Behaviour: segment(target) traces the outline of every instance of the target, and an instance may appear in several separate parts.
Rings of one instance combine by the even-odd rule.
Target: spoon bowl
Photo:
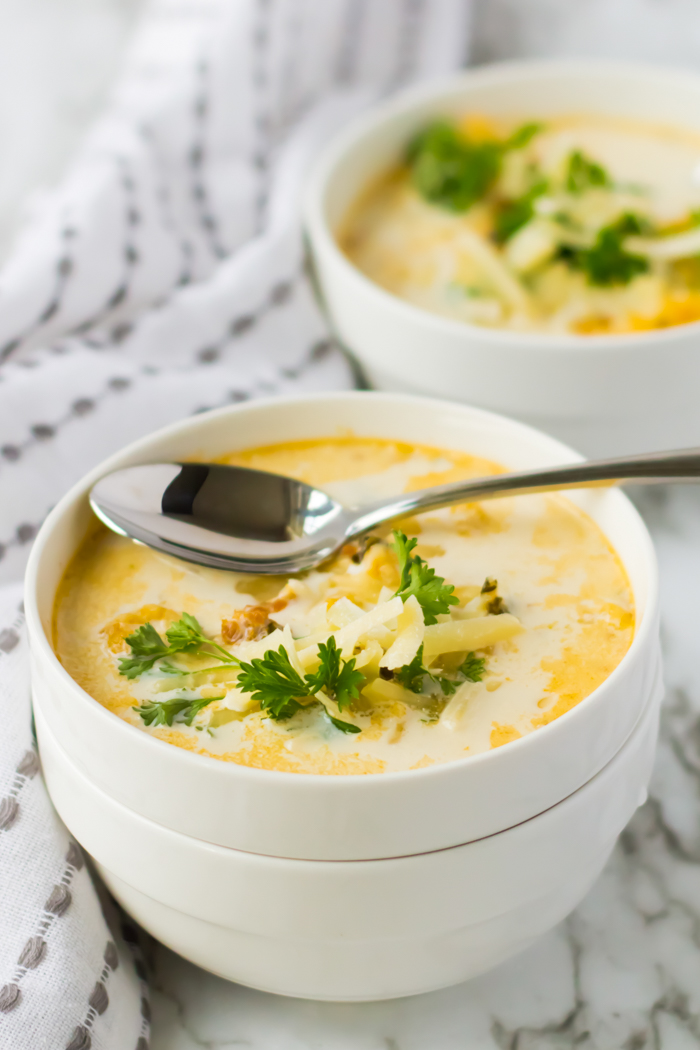
[[[270,573],[298,572],[321,562],[343,543],[353,515],[326,493],[289,477],[246,468],[216,464],[184,463],[157,463],[121,469],[105,476],[92,489],[89,500],[96,515],[113,531],[185,560],[213,567],[243,572]]]

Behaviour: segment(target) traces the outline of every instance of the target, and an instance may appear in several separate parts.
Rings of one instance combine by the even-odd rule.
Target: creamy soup
[[[634,603],[622,564],[596,524],[562,495],[534,495],[461,505],[409,519],[350,545],[320,569],[292,577],[252,576],[195,566],[136,544],[95,524],[68,568],[55,600],[54,648],[65,669],[94,699],[134,726],[176,746],[239,764],[301,773],[354,774],[414,769],[478,754],[534,732],[574,707],[604,681],[624,656],[634,634]],[[234,453],[221,461],[298,477],[349,504],[498,471],[498,465],[463,453],[388,441],[348,437],[295,443]]]
[[[499,328],[585,334],[626,333],[686,323],[700,319],[700,133],[600,117],[572,116],[531,123],[502,122],[470,115],[457,122],[446,120],[430,124],[409,144],[403,164],[376,181],[352,207],[338,234],[340,244],[354,264],[380,286],[421,308],[470,323]]]

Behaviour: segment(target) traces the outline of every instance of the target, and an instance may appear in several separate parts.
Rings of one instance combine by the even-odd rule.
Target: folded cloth
[[[116,910],[96,892],[82,853],[53,810],[41,778],[29,713],[29,681],[26,642],[22,629],[21,584],[0,589],[0,708],[3,728],[0,737],[0,986],[0,1046],[5,1050],[103,1047],[112,1050],[147,1050],[149,1027],[148,991],[135,935],[121,924]]]
[[[467,37],[467,0],[155,0],[148,6],[111,107],[94,129],[63,184],[43,201],[0,278],[0,583],[0,690],[0,1047],[145,1050],[149,1028],[140,971],[112,917],[105,918],[82,855],[49,807],[31,738],[27,671],[19,590],[10,584],[20,579],[30,544],[48,510],[89,468],[130,440],[187,414],[264,395],[350,387],[352,370],[333,342],[304,271],[298,200],[309,161],[337,127],[372,101],[410,81],[449,70],[460,64]]]

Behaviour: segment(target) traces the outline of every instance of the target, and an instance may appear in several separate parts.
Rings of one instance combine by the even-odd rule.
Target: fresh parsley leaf
[[[559,255],[571,268],[581,270],[590,284],[598,286],[624,285],[640,274],[648,271],[649,263],[645,257],[631,253],[625,250],[622,243],[625,237],[642,232],[643,226],[637,216],[627,213],[611,224],[600,229],[592,248],[583,248],[564,246],[559,250]]]
[[[193,649],[208,641],[204,635],[201,626],[194,616],[184,611],[180,619],[169,626],[165,634],[172,651],[185,651]]]
[[[363,674],[355,669],[356,659],[342,660],[334,638],[331,634],[327,643],[320,642],[319,647],[320,667],[314,674],[306,674],[305,680],[311,695],[323,690],[334,698],[341,711],[359,696],[359,688],[364,680]]]
[[[585,156],[582,151],[577,150],[570,153],[566,181],[566,188],[569,193],[579,194],[591,188],[611,186],[611,180],[605,169],[598,163]]]
[[[151,726],[165,725],[172,726],[174,722],[182,722],[190,727],[199,711],[212,702],[223,698],[219,697],[193,698],[174,698],[158,702],[148,701],[134,707],[146,725]]]
[[[165,659],[159,666],[158,670],[168,675],[182,676],[191,673],[189,670],[176,667]]]
[[[418,134],[408,146],[407,158],[414,186],[425,199],[451,211],[464,212],[489,192],[499,174],[504,152],[525,147],[542,128],[540,123],[526,123],[502,142],[492,141],[473,142],[459,132],[455,126],[446,121],[436,121]]]
[[[416,536],[410,539],[402,532],[398,530],[393,530],[393,536],[392,545],[397,555],[399,560],[400,582],[397,594],[404,590],[410,583],[410,570],[413,557],[412,553],[418,542]]]
[[[459,605],[459,599],[453,594],[454,586],[445,583],[444,578],[437,576],[434,570],[418,556],[411,554],[417,543],[416,538],[409,540],[404,533],[394,530],[392,545],[399,558],[400,584],[395,596],[400,596],[404,603],[412,593],[423,609],[424,621],[427,625],[437,623],[437,615],[448,613],[450,605]]]
[[[284,646],[280,646],[279,651],[268,650],[262,658],[253,659],[250,664],[241,662],[241,672],[237,684],[245,692],[250,693],[268,715],[275,720],[285,720],[293,716],[303,705],[300,700],[308,698],[312,700],[321,689],[334,696],[340,710],[359,695],[359,685],[365,677],[355,669],[355,659],[343,661],[336,646],[335,639],[331,636],[327,642],[319,645],[320,666],[317,672],[305,675],[303,679],[293,667]],[[351,724],[340,721],[326,711],[332,723],[344,732],[360,732],[359,727],[345,728]]]
[[[460,674],[464,676],[465,680],[473,682],[478,682],[482,680],[485,672],[486,659],[482,657],[477,657],[474,652],[469,652],[463,662],[458,669]]]
[[[179,620],[171,624],[166,631],[166,636],[172,653],[180,651],[187,652],[200,652],[204,655],[212,656],[224,662],[236,662],[235,658],[224,648],[206,637],[201,626],[195,617],[185,611]],[[216,650],[210,653],[209,648]]]
[[[292,665],[284,646],[280,646],[278,651],[268,650],[262,658],[255,658],[249,663],[241,662],[237,685],[243,692],[250,693],[264,711],[274,720],[285,720],[293,716],[302,706],[298,699],[311,696],[308,685]]]
[[[138,677],[145,671],[150,669],[158,659],[166,655],[169,651],[168,647],[151,623],[146,623],[125,639],[131,650],[131,656],[119,659],[119,673],[130,679],[134,679]]]
[[[494,237],[498,243],[504,243],[532,219],[535,213],[535,201],[547,191],[548,187],[546,180],[542,179],[536,182],[526,193],[519,198],[507,200],[496,214],[494,225]]]
[[[332,724],[338,729],[345,733],[357,734],[361,732],[361,728],[354,724],[345,722],[332,716],[329,712],[326,712]]]
[[[457,129],[447,122],[439,121],[430,125],[415,137],[408,148],[407,157],[414,186],[425,199],[446,209],[457,212],[464,212],[485,195],[493,184],[500,170],[502,147],[499,143],[491,142],[473,143],[458,133]]]
[[[414,693],[421,693],[423,688],[424,676],[428,673],[423,663],[423,645],[421,645],[418,650],[412,661],[398,669],[394,672],[394,676],[403,687]]]
[[[338,707],[341,711],[353,701],[359,697],[359,689],[365,680],[362,672],[355,670],[355,657],[344,662],[342,669],[335,683],[333,694]]]
[[[459,683],[445,676],[435,675],[423,665],[424,647],[421,645],[412,661],[394,672],[394,677],[407,689],[417,694],[422,693],[424,681],[426,676],[435,684],[439,686],[444,696],[448,696],[454,693]]]
[[[131,650],[131,655],[119,659],[119,673],[130,679],[134,679],[153,667],[159,659],[181,652],[194,652],[217,659],[225,663],[238,663],[237,659],[224,648],[206,637],[198,621],[191,614],[183,613],[180,619],[169,626],[166,633],[167,645],[151,623],[146,623],[125,639]],[[168,674],[185,674],[167,661],[161,667]]]
[[[146,623],[141,626],[132,634],[126,638],[126,642],[131,647],[133,656],[158,656],[167,649],[166,644],[151,623]]]

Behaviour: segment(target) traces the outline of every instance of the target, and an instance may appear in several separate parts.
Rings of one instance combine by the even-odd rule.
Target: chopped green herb
[[[416,537],[409,540],[403,532],[394,530],[392,545],[398,556],[399,561],[400,583],[395,595],[401,597],[404,603],[412,593],[423,609],[424,621],[428,625],[437,623],[437,615],[448,613],[450,605],[459,605],[459,600],[454,594],[454,585],[445,584],[444,578],[437,576],[432,568],[418,556],[411,554],[417,543]]]
[[[284,646],[280,646],[278,651],[269,650],[260,658],[255,658],[249,663],[241,662],[241,673],[238,678],[237,685],[243,692],[250,693],[273,720],[285,720],[291,717],[303,706],[298,699],[313,696],[306,682],[293,667]]]
[[[280,646],[279,651],[268,650],[262,658],[255,658],[249,663],[241,662],[241,673],[238,678],[238,686],[243,692],[250,693],[264,711],[274,720],[288,720],[303,707],[302,700],[318,701],[317,693],[323,689],[334,698],[340,710],[359,696],[359,686],[365,678],[360,672],[355,670],[355,658],[343,661],[336,646],[335,638],[331,636],[326,643],[319,643],[320,666],[316,672],[302,677],[293,667],[284,646]],[[332,723],[344,732],[359,732],[360,728],[335,718],[326,710]]]
[[[423,645],[421,645],[412,661],[398,669],[394,673],[393,677],[405,688],[414,693],[421,693],[423,689],[424,677],[428,672],[423,663]]]
[[[212,702],[224,698],[220,696],[217,697],[195,698],[174,698],[157,702],[149,701],[134,707],[146,725],[151,726],[165,725],[172,726],[175,721],[191,726],[199,711]]]
[[[456,690],[463,680],[478,682],[483,676],[485,665],[485,658],[477,658],[474,653],[468,653],[464,661],[457,670],[457,675],[462,677],[453,678],[442,675],[436,675],[423,665],[423,645],[421,645],[412,661],[394,672],[394,677],[405,688],[419,695],[423,690],[424,680],[426,676],[435,684],[439,686],[444,696],[451,696]]]
[[[338,729],[346,733],[356,734],[361,732],[361,727],[341,720],[336,718],[327,711],[326,712],[331,723]]]
[[[469,652],[457,671],[464,676],[465,680],[473,682],[478,682],[482,680],[485,672],[486,659],[482,657],[477,657],[474,652]]]
[[[472,142],[448,121],[436,121],[418,134],[408,146],[407,158],[414,186],[424,198],[451,211],[464,212],[488,193],[500,172],[502,157],[506,151],[524,148],[542,128],[542,124],[526,123],[503,141],[490,141]]]
[[[424,198],[451,211],[464,212],[485,195],[493,184],[500,170],[502,148],[500,144],[492,142],[473,143],[458,133],[455,127],[446,122],[435,122],[414,138],[407,151],[407,158],[414,186]]]
[[[395,671],[395,678],[407,689],[418,694],[423,691],[424,680],[426,676],[435,684],[440,686],[443,695],[450,695],[457,689],[457,684],[450,679],[443,676],[435,675],[423,665],[424,647],[421,645],[412,661]]]
[[[185,611],[179,620],[170,625],[166,631],[166,635],[171,651],[194,652],[200,652],[205,647],[213,648],[216,652],[204,652],[203,655],[213,656],[224,662],[235,662],[235,658],[223,647],[212,641],[205,636],[201,627],[195,617]]]
[[[320,642],[319,647],[320,667],[313,675],[306,675],[306,682],[312,695],[322,689],[334,698],[341,711],[359,696],[359,688],[365,679],[360,671],[355,670],[355,657],[343,661],[337,648],[335,638],[331,635],[326,643]]]
[[[131,656],[119,659],[119,673],[130,679],[134,679],[153,667],[157,660],[180,652],[195,653],[213,658],[225,663],[237,664],[237,660],[224,648],[205,636],[196,618],[187,613],[183,613],[180,619],[169,626],[166,632],[167,642],[161,637],[151,623],[146,623],[125,639],[131,650]],[[167,674],[182,673],[167,661],[165,668]]]
[[[640,274],[647,272],[649,268],[648,260],[644,257],[626,251],[623,246],[624,237],[641,233],[644,227],[636,215],[627,213],[611,224],[599,230],[594,245],[590,248],[563,246],[559,251],[559,256],[573,269],[582,270],[590,284],[600,286],[624,285]]]
[[[497,212],[494,223],[494,235],[497,243],[504,243],[511,238],[514,234],[531,220],[534,214],[533,203],[528,194],[518,199],[509,201]]]
[[[497,594],[498,583],[496,579],[487,577],[484,582],[481,591],[482,596],[492,595],[486,604],[486,614],[499,615],[509,611],[502,597]]]
[[[168,675],[184,676],[191,673],[189,669],[185,669],[177,668],[165,659],[159,666],[158,670]]]
[[[169,654],[170,650],[151,623],[146,623],[125,639],[131,650],[131,656],[119,659],[119,673],[130,679],[134,679],[153,666],[158,659]]]
[[[538,134],[544,129],[544,125],[540,122],[529,122],[516,129],[504,143],[503,148],[507,150],[521,149],[525,146]]]
[[[566,181],[566,188],[569,193],[579,194],[589,189],[599,187],[607,187],[611,185],[611,181],[607,172],[600,164],[590,159],[579,149],[570,153]]]
[[[542,179],[535,183],[521,198],[507,200],[496,214],[494,226],[494,235],[497,243],[504,243],[532,219],[535,213],[535,201],[547,191],[548,187],[546,180]]]

